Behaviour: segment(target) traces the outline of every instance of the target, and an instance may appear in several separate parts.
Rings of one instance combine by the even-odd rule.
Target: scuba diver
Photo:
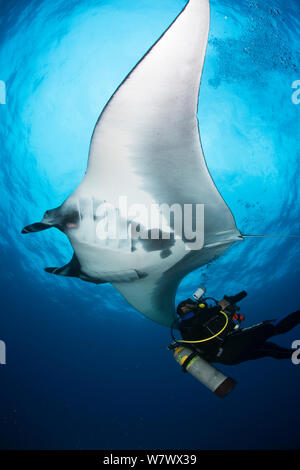
[[[172,336],[176,343],[187,344],[201,355],[207,362],[216,362],[228,365],[234,365],[245,361],[268,357],[272,357],[276,359],[289,359],[295,350],[282,347],[268,340],[274,336],[286,333],[292,329],[300,323],[300,314],[299,310],[279,320],[267,320],[247,328],[240,328],[240,324],[246,318],[238,313],[240,309],[236,304],[246,297],[248,293],[244,291],[234,296],[226,296],[219,302],[212,298],[199,298],[194,294],[196,300],[188,299],[180,303],[176,309],[180,319],[175,322],[183,340],[177,340]],[[214,303],[213,307],[208,302],[212,300]],[[204,295],[205,290],[201,287],[197,292],[201,289]],[[173,323],[172,330],[175,326]]]
[[[300,324],[300,310],[278,320],[267,320],[255,325],[245,328],[240,328],[240,324],[244,321],[245,317],[239,313],[240,309],[236,304],[247,296],[245,290],[234,296],[224,296],[222,300],[218,301],[210,297],[204,297],[205,288],[199,288],[195,293],[192,299],[188,299],[180,303],[177,308],[178,317],[171,327],[171,335],[174,342],[169,346],[169,350],[173,350],[175,359],[181,365],[183,372],[188,372],[212,391],[218,396],[222,398],[229,394],[236,384],[232,378],[228,377],[214,367],[211,363],[221,363],[227,365],[235,365],[245,361],[268,357],[279,359],[291,359],[296,349],[284,348],[270,341],[273,336],[284,334]],[[174,333],[175,328],[180,331],[182,339],[175,338]]]

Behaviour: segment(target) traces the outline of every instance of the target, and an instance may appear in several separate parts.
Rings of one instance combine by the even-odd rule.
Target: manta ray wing
[[[214,241],[215,233],[230,232],[234,236],[237,232],[235,222],[231,212],[218,191],[208,171],[202,149],[198,128],[197,111],[199,90],[208,37],[210,16],[208,0],[190,0],[182,12],[163,35],[131,72],[116,91],[104,109],[95,127],[91,143],[87,172],[85,177],[78,189],[78,193],[90,191],[107,200],[115,200],[116,193],[126,195],[131,201],[144,203],[146,199],[153,199],[158,203],[205,204],[205,227],[206,241]],[[113,185],[107,183],[114,181]]]
[[[233,242],[226,244],[219,244],[213,247],[203,247],[200,258],[195,257],[192,252],[188,254],[175,264],[164,271],[160,272],[153,272],[133,283],[119,283],[113,282],[114,286],[133,307],[148,318],[162,325],[170,327],[176,318],[175,311],[175,298],[178,287],[183,277],[198,267],[208,263],[222,254]]]

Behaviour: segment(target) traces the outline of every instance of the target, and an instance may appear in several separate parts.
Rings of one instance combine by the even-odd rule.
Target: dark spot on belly
[[[150,229],[146,231],[142,231],[137,238],[132,238],[132,242],[131,249],[132,253],[138,249],[138,244],[140,244],[145,251],[148,252],[158,251],[165,252],[161,257],[165,257],[169,256],[172,252],[169,253],[171,247],[173,247],[175,243],[175,239],[174,234],[170,234],[169,238],[163,238],[163,233],[161,230],[157,230],[158,236],[156,234],[156,238],[150,238],[154,235]]]
[[[169,249],[165,250],[164,250],[160,253],[160,257],[163,259],[169,257],[172,253],[173,252]]]

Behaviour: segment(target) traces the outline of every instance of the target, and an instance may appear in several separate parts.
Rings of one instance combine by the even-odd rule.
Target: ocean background
[[[183,0],[0,0],[0,80],[5,81],[7,89],[6,104],[0,104],[1,193],[0,206],[1,311],[0,338],[7,344],[7,365],[0,365],[0,449],[276,449],[299,448],[300,426],[300,368],[290,362],[268,359],[220,368],[238,381],[238,387],[225,399],[221,401],[188,374],[184,375],[168,350],[169,330],[146,319],[132,309],[111,285],[97,286],[74,279],[52,276],[44,272],[44,267],[65,265],[72,255],[67,238],[55,229],[27,236],[20,235],[23,226],[40,220],[45,210],[56,207],[73,191],[84,175],[92,130],[100,112],[120,82],[184,7]],[[234,213],[239,229],[246,234],[299,234],[300,106],[292,103],[292,83],[300,78],[300,0],[211,0],[211,30],[200,96],[199,117],[203,145],[209,169],[221,193]],[[251,238],[234,246],[215,262],[191,274],[183,280],[178,293],[178,301],[191,295],[198,285],[205,284],[211,296],[232,295],[244,289],[250,294],[241,304],[247,325],[287,314],[299,308],[299,238]],[[292,332],[275,340],[290,348],[293,341],[300,338],[300,326]]]

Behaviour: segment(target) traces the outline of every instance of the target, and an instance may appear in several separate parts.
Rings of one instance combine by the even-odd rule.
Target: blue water
[[[98,286],[45,274],[43,267],[64,265],[70,259],[71,249],[63,234],[53,230],[26,237],[19,235],[23,226],[40,219],[46,209],[58,206],[80,181],[85,171],[90,137],[99,113],[119,83],[185,5],[185,0],[1,0],[0,55],[0,79],[7,83],[7,105],[0,105],[1,191],[0,211],[1,289],[0,339],[7,343],[7,365],[0,367],[0,448],[70,448],[74,449],[181,448],[299,448],[299,426],[300,366],[269,359],[222,368],[238,381],[238,387],[225,401],[220,401],[190,376],[184,376],[166,348],[169,342],[168,330],[145,319],[132,309],[110,285]],[[199,115],[202,139],[209,168],[218,187],[234,213],[240,231],[252,234],[299,234],[300,105],[292,104],[292,83],[300,78],[300,0],[213,0],[212,5],[212,23],[201,93]],[[250,295],[242,302],[248,325],[259,320],[283,315],[299,308],[299,239],[249,239],[231,248],[226,255],[208,267],[191,274],[183,281],[178,294],[178,300],[190,295],[194,288],[205,282],[210,295],[233,294],[245,288]],[[287,346],[300,337],[300,327],[277,341]]]

